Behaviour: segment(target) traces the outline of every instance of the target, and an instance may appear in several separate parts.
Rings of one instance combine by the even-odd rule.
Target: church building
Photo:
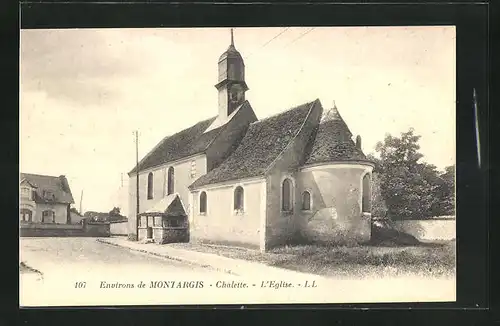
[[[264,251],[276,246],[301,242],[361,243],[369,240],[371,233],[371,176],[374,165],[366,157],[361,148],[361,136],[354,137],[335,106],[325,110],[318,99],[285,110],[281,113],[259,120],[245,94],[249,88],[245,81],[245,66],[242,56],[236,49],[231,29],[231,44],[218,60],[218,79],[215,87],[218,93],[218,112],[215,116],[165,138],[145,156],[129,174],[129,238],[140,240],[147,236],[140,228],[149,222],[137,221],[137,204],[140,213],[148,211],[167,198],[178,197],[186,213],[190,239],[250,247]],[[137,175],[139,193],[137,197]]]

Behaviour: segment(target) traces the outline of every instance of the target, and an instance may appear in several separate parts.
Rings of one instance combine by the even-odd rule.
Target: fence
[[[20,228],[20,237],[110,237],[110,227],[109,223],[94,223],[72,224],[52,224],[30,223],[21,223]]]

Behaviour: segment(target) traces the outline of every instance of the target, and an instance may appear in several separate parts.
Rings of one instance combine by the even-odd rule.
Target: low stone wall
[[[456,238],[456,220],[451,218],[435,218],[427,220],[412,220],[394,221],[394,225],[397,230],[410,234],[417,238],[419,240],[451,240]]]
[[[119,222],[110,222],[110,229],[111,235],[122,236],[127,236],[128,232],[128,221],[123,221]]]
[[[101,223],[69,224],[47,224],[32,223],[28,224],[20,224],[20,237],[110,237],[110,227],[109,223]]]

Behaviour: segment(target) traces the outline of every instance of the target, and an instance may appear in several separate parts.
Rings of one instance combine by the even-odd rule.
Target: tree
[[[109,216],[112,217],[118,217],[122,216],[120,214],[120,209],[119,207],[115,207],[109,212]]]
[[[380,154],[380,159],[375,159],[376,165],[376,169],[380,174],[380,192],[387,206],[387,212],[390,217],[397,219],[420,218],[433,216],[432,212],[440,198],[436,196],[436,192],[440,185],[438,173],[435,166],[425,163],[418,162],[423,156],[419,151],[420,147],[418,143],[420,136],[414,134],[414,129],[410,130],[401,134],[401,137],[386,136],[383,142],[379,142],[376,146],[376,151]]]
[[[445,171],[440,175],[441,183],[438,189],[438,195],[440,199],[440,204],[439,208],[440,214],[438,215],[455,215],[455,165],[445,167]]]

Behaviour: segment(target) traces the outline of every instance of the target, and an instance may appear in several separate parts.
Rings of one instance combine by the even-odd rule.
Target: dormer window
[[[53,192],[49,190],[44,190],[43,193],[43,198],[48,201],[53,201],[55,200],[55,196]]]
[[[20,194],[21,198],[22,198],[26,199],[31,200],[31,189],[27,187],[21,187],[20,190]]]

